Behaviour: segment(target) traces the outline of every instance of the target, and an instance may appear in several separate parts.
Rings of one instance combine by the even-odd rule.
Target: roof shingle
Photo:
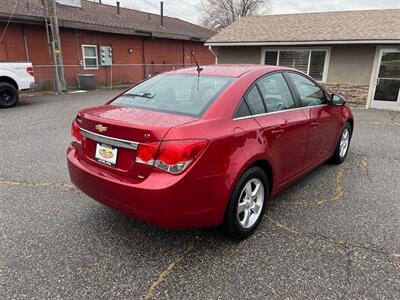
[[[276,15],[258,16],[244,17],[239,20],[217,34],[207,41],[207,44],[220,43],[279,42],[295,42],[330,41],[395,40],[400,41],[400,9],[389,9],[383,10],[338,11],[334,12],[311,13]]]
[[[177,18],[168,17],[164,17],[164,25],[162,29],[160,26],[160,15],[124,8],[120,8],[120,13],[118,16],[116,7],[108,5],[96,3],[90,1],[82,0],[82,7],[78,8],[57,4],[57,13],[60,27],[74,28],[125,34],[141,34],[148,33],[155,37],[169,38],[187,40],[193,39],[205,41],[216,33],[206,28],[187,22]],[[13,19],[14,21],[23,20],[27,20],[43,22],[44,10],[40,0],[19,0],[15,12]],[[0,1],[0,18],[7,19],[14,7],[14,1],[10,4],[11,1]]]

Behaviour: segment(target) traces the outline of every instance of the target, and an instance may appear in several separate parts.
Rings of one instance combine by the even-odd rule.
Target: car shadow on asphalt
[[[178,242],[178,244],[195,240],[210,240],[214,243],[228,244],[235,245],[241,243],[231,239],[225,235],[221,227],[193,229],[173,229],[163,228],[137,220],[128,216],[123,215],[91,200],[90,206],[95,206],[95,209],[89,209],[86,222],[92,225],[92,229],[98,233],[105,232],[115,237],[118,237],[132,245],[130,242],[140,240],[165,241],[172,240]],[[353,153],[349,155],[349,160],[340,166],[333,165],[328,162],[316,168],[281,192],[268,202],[264,216],[280,214],[284,208],[281,204],[296,204],[300,203],[306,199],[311,202],[320,199],[332,197],[335,192],[335,174],[344,167],[350,168],[357,163],[358,155]],[[262,222],[267,222],[266,217]]]

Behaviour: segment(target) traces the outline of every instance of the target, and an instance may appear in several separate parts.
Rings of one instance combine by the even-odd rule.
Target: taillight
[[[166,141],[159,143],[140,144],[136,157],[136,162],[151,165],[172,174],[178,174],[184,171],[190,164],[194,162],[207,145],[207,140],[176,140],[174,141]]]
[[[135,161],[138,163],[146,164],[150,165],[154,165],[155,157],[160,143],[158,142],[154,143],[140,144],[137,153]]]
[[[81,142],[81,138],[80,129],[76,121],[74,120],[72,123],[71,131],[71,135],[75,138],[77,142]]]
[[[33,67],[27,67],[26,72],[28,73],[32,76],[34,76],[34,74]]]

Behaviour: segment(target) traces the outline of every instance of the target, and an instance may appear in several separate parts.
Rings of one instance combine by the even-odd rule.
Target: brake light
[[[76,121],[74,120],[72,123],[71,132],[71,134],[74,138],[75,136],[76,141],[80,143],[81,142],[81,138],[80,129]]]
[[[135,161],[138,163],[146,164],[150,165],[154,165],[155,157],[160,143],[158,142],[156,143],[140,144],[137,153]]]
[[[34,76],[34,74],[33,67],[27,67],[26,72],[28,73],[32,76]]]
[[[192,163],[193,163],[205,148],[207,144],[207,140],[178,140],[174,141],[167,141],[159,143],[140,144],[136,158],[136,162],[155,166],[157,168],[172,174],[178,174],[184,171]]]

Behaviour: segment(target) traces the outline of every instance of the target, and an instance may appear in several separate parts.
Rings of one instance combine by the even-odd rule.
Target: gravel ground
[[[244,298],[337,299],[400,299],[400,112],[355,109],[356,129],[347,161],[339,166],[324,164],[280,194],[270,203],[263,221],[256,234],[243,242],[231,242],[216,229],[200,230],[166,230],[142,223],[119,214],[95,202],[70,185],[66,166],[65,151],[70,141],[70,124],[78,109],[103,103],[118,91],[114,90],[76,94],[22,98],[20,106],[0,111],[0,299],[33,299],[55,298],[88,299],[108,298],[127,299],[153,298],[208,299]]]

